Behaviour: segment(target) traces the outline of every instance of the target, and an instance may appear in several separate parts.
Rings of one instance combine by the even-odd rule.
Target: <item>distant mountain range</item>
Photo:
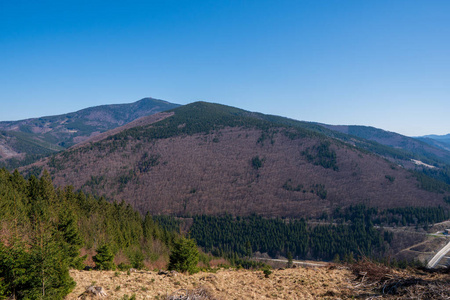
[[[79,111],[62,115],[35,118],[17,121],[0,122],[0,162],[5,166],[12,168],[32,162],[41,157],[63,150],[94,136],[106,131],[110,130],[128,123],[141,117],[178,107],[179,105],[156,99],[150,98],[145,98],[130,104],[105,105],[87,108]]]
[[[443,149],[447,151],[450,151],[450,134],[446,134],[448,135],[429,135],[416,138],[426,143],[435,147]]]
[[[0,122],[0,166],[4,166],[10,169],[29,164],[41,158],[83,142],[95,136],[100,139],[102,133],[129,123],[139,118],[175,108],[180,105],[152,98],[145,98],[133,103],[114,105],[105,105],[87,108],[76,112],[62,115],[36,118],[17,121]],[[371,127],[352,125],[348,126],[303,122],[275,116],[265,116],[276,121],[289,125],[293,122],[311,130],[342,140],[395,161],[408,168],[414,168],[418,165],[413,163],[411,159],[422,161],[430,165],[450,164],[450,135],[442,136],[431,135],[413,138]]]
[[[345,125],[335,125],[319,124],[329,129],[367,140],[376,142],[376,143],[391,147],[391,148],[403,150],[405,154],[409,155],[408,159],[413,158],[425,161],[430,164],[434,165],[445,164],[450,164],[450,144],[445,147],[446,142],[450,143],[449,135],[440,137],[436,136],[428,136],[415,138],[404,136],[394,132],[391,132],[376,128],[367,126]]]
[[[297,217],[315,216],[351,205],[363,204],[383,208],[415,206],[433,206],[450,207],[450,186],[443,181],[435,180],[421,173],[408,171],[408,168],[420,170],[445,168],[449,155],[446,151],[413,139],[367,127],[354,126],[340,127],[298,121],[281,117],[261,114],[222,105],[203,102],[197,102],[142,118],[86,140],[76,146],[22,169],[25,173],[38,174],[45,168],[49,170],[57,185],[68,185],[119,201],[123,200],[130,203],[143,213],[184,215],[207,214],[223,214],[246,215],[254,213],[266,216]]]

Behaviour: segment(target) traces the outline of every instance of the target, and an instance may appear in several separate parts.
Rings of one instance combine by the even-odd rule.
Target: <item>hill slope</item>
[[[0,161],[6,162],[7,160],[14,159],[16,161],[9,161],[5,164],[13,168],[19,166],[22,159],[29,163],[37,156],[45,156],[51,153],[62,150],[98,134],[123,125],[141,117],[168,110],[179,106],[165,101],[149,98],[145,98],[130,104],[105,105],[88,108],[75,112],[62,115],[45,117],[16,121],[0,122]]]
[[[435,135],[428,135],[426,136],[418,137],[416,138],[428,144],[445,150],[450,151],[450,134],[446,134],[448,135],[441,135],[443,136]]]
[[[398,153],[412,158],[422,160],[429,164],[435,165],[446,164],[450,164],[450,148],[441,147],[436,144],[430,143],[423,139],[418,139],[405,136],[399,134],[368,126],[346,125],[333,125],[319,124],[329,129],[364,139],[397,149],[404,151]]]
[[[425,191],[419,188],[419,183],[412,173],[373,154],[306,128],[301,123],[282,118],[253,113],[226,106],[200,102],[173,109],[159,121],[145,123],[145,118],[140,120],[146,125],[123,129],[101,140],[70,149],[27,169],[37,171],[48,167],[57,185],[73,184],[77,188],[107,196],[112,199],[129,201],[140,211],[155,214],[225,214],[246,215],[255,213],[267,216],[316,216],[337,208],[359,203],[383,208],[409,206],[448,206],[442,198],[448,194]]]

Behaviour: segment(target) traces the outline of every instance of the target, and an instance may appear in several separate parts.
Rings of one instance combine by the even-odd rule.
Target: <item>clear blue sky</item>
[[[45,1],[0,0],[0,120],[13,120],[65,113],[96,105],[133,102],[148,96],[182,104],[200,100],[220,103],[258,112],[275,114],[301,120],[338,124],[356,124],[373,126],[407,135],[450,134],[450,1],[388,0],[332,0],[252,1],[224,0],[199,1],[195,0],[125,1],[65,0]]]

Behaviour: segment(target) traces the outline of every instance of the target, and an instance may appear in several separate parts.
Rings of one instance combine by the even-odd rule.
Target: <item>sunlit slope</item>
[[[142,212],[149,211],[154,214],[230,214],[243,215],[255,213],[270,216],[314,216],[353,204],[364,204],[383,208],[409,206],[448,206],[444,199],[448,194],[448,186],[439,184],[433,191],[421,189],[421,184],[413,173],[366,150],[361,150],[342,138],[329,136],[317,129],[317,125],[254,113],[226,106],[202,102],[197,102],[171,110],[162,120],[130,128],[116,129],[115,133],[101,140],[86,144],[75,149],[70,149],[27,169],[36,173],[45,168],[49,169],[57,185],[72,184],[78,188],[117,200],[126,200]]]

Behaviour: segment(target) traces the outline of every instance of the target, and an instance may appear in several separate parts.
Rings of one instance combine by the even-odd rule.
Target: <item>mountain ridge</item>
[[[376,142],[383,145],[391,147],[395,149],[400,149],[406,151],[416,156],[412,157],[412,158],[428,160],[427,162],[433,164],[450,164],[450,151],[417,138],[408,137],[400,134],[369,126],[353,125],[332,125],[317,123],[318,124],[332,130]]]
[[[161,100],[150,98],[144,98],[133,103],[105,105],[90,107],[74,112],[60,115],[26,119],[17,121],[0,121],[0,159],[4,165],[9,166],[13,168],[32,161],[33,157],[44,156],[57,152],[81,142],[101,133],[133,121],[141,117],[170,109],[180,105]]]
[[[450,151],[450,134],[445,134],[447,135],[429,135],[418,137],[415,138],[428,144],[445,150]]]
[[[167,111],[165,114],[173,114],[155,122],[149,122],[142,126],[120,129],[100,140],[67,150],[27,169],[30,173],[47,168],[51,173],[57,186],[71,184],[76,188],[106,196],[110,200],[126,200],[142,213],[186,215],[193,214],[225,214],[246,215],[255,213],[271,217],[297,217],[314,216],[350,205],[362,204],[383,208],[410,206],[449,206],[444,200],[449,191],[444,189],[438,193],[419,189],[420,183],[414,174],[370,152],[363,151],[347,142],[327,136],[319,130],[332,134],[325,128],[284,118],[245,111],[232,107],[204,102],[196,102]],[[315,128],[316,132],[301,126]]]

